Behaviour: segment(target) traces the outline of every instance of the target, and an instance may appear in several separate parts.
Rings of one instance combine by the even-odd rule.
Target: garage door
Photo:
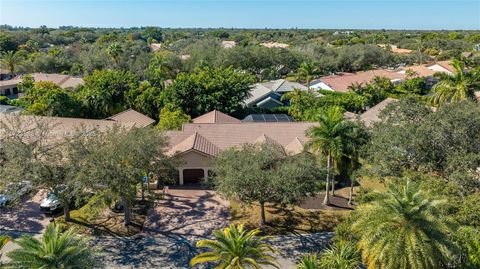
[[[204,170],[202,169],[185,169],[184,171],[183,169],[183,174],[184,184],[195,183],[201,182],[203,180],[204,176]]]

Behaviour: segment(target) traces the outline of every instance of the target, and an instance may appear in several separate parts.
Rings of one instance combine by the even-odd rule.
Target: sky
[[[0,0],[0,24],[35,27],[46,25],[50,27],[67,26],[102,27],[122,27],[153,26],[177,28],[312,28],[321,29],[408,29],[431,30],[451,29],[458,30],[480,30],[480,0],[372,0],[368,1],[356,0],[245,0],[127,0]]]

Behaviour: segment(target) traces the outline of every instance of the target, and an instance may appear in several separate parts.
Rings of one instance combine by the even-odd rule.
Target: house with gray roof
[[[294,89],[298,89],[303,91],[307,90],[307,87],[299,83],[295,82],[291,82],[284,79],[279,79],[277,80],[255,84],[250,93],[250,97],[245,101],[245,106],[249,107],[253,107],[272,108],[285,105],[281,98],[283,94],[293,91]]]

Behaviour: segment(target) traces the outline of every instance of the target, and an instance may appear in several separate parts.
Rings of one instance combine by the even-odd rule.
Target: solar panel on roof
[[[285,114],[250,114],[243,119],[244,122],[294,122],[293,118]]]

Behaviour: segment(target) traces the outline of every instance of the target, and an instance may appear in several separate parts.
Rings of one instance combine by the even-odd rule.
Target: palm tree
[[[454,231],[452,225],[437,211],[443,201],[427,199],[418,186],[408,182],[400,186],[390,185],[386,193],[380,199],[357,208],[358,218],[352,225],[352,230],[359,239],[358,247],[361,249],[363,261],[368,268],[412,268],[423,269],[444,268],[457,249],[448,236]]]
[[[119,43],[115,42],[111,44],[110,44],[107,49],[107,53],[114,61],[117,66],[118,64],[118,60],[121,55],[123,52],[122,46]]]
[[[432,103],[435,105],[440,105],[444,103],[451,102],[457,102],[462,100],[471,99],[471,100],[475,99],[475,91],[480,90],[480,74],[474,70],[467,72],[464,69],[464,65],[461,61],[453,60],[453,66],[455,69],[455,73],[452,75],[444,73],[437,73],[436,75],[439,81],[433,88],[435,93],[432,97]]]
[[[317,254],[311,254],[303,256],[297,265],[297,269],[320,269],[320,263]]]
[[[319,116],[319,125],[311,128],[307,132],[307,136],[310,137],[310,141],[307,145],[307,148],[309,148],[315,152],[322,154],[327,157],[327,166],[326,189],[325,197],[323,202],[326,206],[330,204],[330,179],[331,169],[333,165],[334,159],[343,155],[347,133],[348,134],[352,127],[351,123],[344,119],[342,111],[340,107],[335,106],[327,109],[326,112]],[[332,184],[332,191],[334,191],[334,181]]]
[[[310,81],[313,79],[314,75],[318,74],[318,70],[317,65],[315,62],[302,62],[297,70],[297,80],[303,80],[306,82],[307,88],[310,88]]]
[[[342,241],[333,245],[328,249],[323,252],[320,258],[320,268],[337,269],[357,269],[361,268],[361,261],[360,254],[355,244],[348,242],[344,242]]]
[[[214,231],[215,240],[201,240],[195,245],[199,248],[207,248],[211,250],[198,255],[190,261],[190,266],[193,267],[199,263],[214,262],[219,262],[218,268],[242,269],[247,268],[262,268],[261,265],[269,265],[278,268],[275,259],[272,255],[275,251],[272,247],[265,243],[266,237],[261,237],[257,235],[261,232],[257,229],[249,231],[245,230],[243,225],[235,226],[233,223],[229,228],[225,228],[223,231],[219,230]]]
[[[87,243],[85,239],[77,236],[72,229],[67,230],[63,232],[59,225],[49,224],[40,240],[30,236],[24,236],[14,242],[20,247],[6,254],[11,259],[6,268],[26,269],[35,268],[55,269],[66,268],[93,268],[93,253],[91,248]]]
[[[4,53],[1,56],[0,62],[2,66],[6,66],[9,71],[9,72],[13,77],[15,74],[16,68],[22,64],[23,60],[22,56],[17,52],[12,51],[8,51]]]

